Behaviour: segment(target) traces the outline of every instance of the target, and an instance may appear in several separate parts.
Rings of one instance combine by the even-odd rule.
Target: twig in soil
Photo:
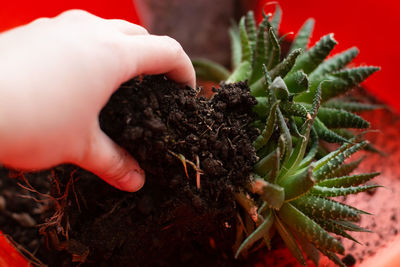
[[[202,89],[201,87],[197,87],[192,89],[196,92],[195,97],[196,99],[199,98],[199,94],[201,93]]]
[[[26,199],[30,199],[34,201],[34,202],[41,203],[46,202],[49,200],[47,199],[39,199],[34,197],[34,196],[23,194],[18,193],[16,194],[15,195],[15,196],[21,198]],[[18,185],[22,188],[26,190],[28,190],[28,189],[21,185]]]
[[[196,185],[199,190],[200,188],[200,175],[203,174],[199,171],[200,169],[200,162],[199,157],[200,156],[196,155],[196,168],[197,166],[196,173]]]
[[[177,154],[173,152],[170,150],[167,151],[181,161],[184,167],[185,173],[187,178],[189,179],[188,170],[187,172],[187,167],[186,163],[187,163],[193,167],[193,168],[196,172],[196,178],[197,188],[200,189],[200,175],[204,173],[200,168],[200,162],[198,158],[198,156],[196,156],[197,164],[193,163],[193,162],[188,160],[181,154]]]
[[[160,230],[163,231],[164,231],[174,226],[176,224],[170,223],[172,224],[167,225]]]
[[[72,177],[76,170],[73,170],[75,171],[71,172],[72,190],[74,194],[75,199],[78,209],[79,213],[81,213],[81,209],[80,205],[76,191],[75,187],[75,183],[73,177]]]
[[[73,170],[70,175],[70,178],[66,185],[64,193],[61,193],[60,183],[54,172],[53,175],[53,180],[60,196],[61,197],[54,197],[47,194],[43,194],[53,201],[55,208],[55,213],[51,217],[47,219],[45,223],[38,225],[40,228],[39,233],[47,236],[48,231],[46,230],[51,227],[55,227],[58,233],[61,233],[68,241],[69,237],[68,234],[69,228],[69,224],[68,219],[66,219],[65,228],[62,225],[62,220],[64,217],[64,210],[67,204],[68,197],[70,189],[74,191],[73,185],[75,178],[73,177],[76,171],[77,170]],[[23,178],[25,182],[31,190],[38,191],[32,188],[29,183],[24,176]],[[79,205],[77,197],[75,193],[75,199],[77,202],[78,207]],[[39,194],[44,195],[40,193],[40,191]]]
[[[186,160],[184,156],[185,155],[180,154],[178,155],[177,156],[182,163],[184,167],[185,173],[187,178],[189,179],[189,177],[187,169]]]
[[[208,125],[204,122],[204,124],[207,128],[204,132],[200,134],[200,138],[201,137],[206,133],[209,131],[212,132],[213,128],[212,130],[212,126],[213,126],[215,122],[214,120],[210,126]]]

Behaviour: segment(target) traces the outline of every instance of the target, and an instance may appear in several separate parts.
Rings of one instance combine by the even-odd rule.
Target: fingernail
[[[143,186],[145,182],[145,177],[144,173],[140,173],[136,170],[132,170],[134,171],[131,171],[124,177],[118,181],[118,187],[122,190],[130,192],[135,192],[141,189]]]

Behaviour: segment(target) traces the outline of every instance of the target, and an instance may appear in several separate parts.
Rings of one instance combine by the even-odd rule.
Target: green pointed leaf
[[[268,34],[270,42],[270,43],[272,47],[271,51],[268,55],[269,64],[268,65],[268,70],[270,70],[276,66],[280,61],[281,51],[280,45],[275,33],[274,32],[273,28],[269,28]]]
[[[263,63],[263,67],[264,77],[265,83],[269,89],[269,87],[270,87],[273,81],[270,75],[269,76],[269,72],[266,65],[264,64]]]
[[[364,155],[357,160],[346,164],[343,164],[336,169],[335,169],[330,173],[326,175],[326,179],[330,179],[334,177],[339,177],[344,176],[349,174],[357,168],[363,159],[365,159],[365,155]]]
[[[318,114],[318,118],[323,122],[326,127],[331,128],[369,128],[370,124],[358,115],[349,112],[344,110],[332,109],[333,108],[320,107]]]
[[[348,142],[348,140],[337,134],[333,131],[327,128],[323,122],[321,122],[317,117],[314,121],[314,125],[313,126],[315,129],[317,133],[319,138],[326,141],[330,143],[339,143]]]
[[[382,187],[378,185],[373,185],[355,186],[336,188],[338,187],[327,187],[316,185],[310,190],[310,194],[317,196],[324,197],[329,197],[344,196],[352,194],[356,194],[358,193],[367,191],[375,188]]]
[[[340,129],[332,129],[333,131],[343,137],[348,140],[352,139],[357,136],[351,131],[346,129],[342,129],[338,128]],[[373,144],[369,143],[364,147],[365,152],[366,151],[376,153],[386,158],[387,154],[374,146]]]
[[[337,96],[346,92],[350,89],[362,82],[366,79],[371,75],[381,69],[378,67],[369,66],[365,67],[360,67],[349,69],[342,70],[331,75],[335,78],[330,82],[328,82],[323,88],[322,95],[324,102],[331,98]]]
[[[284,156],[287,151],[286,147],[285,138],[283,134],[281,134],[278,141],[278,145],[280,156],[280,160],[283,160],[284,158]]]
[[[300,49],[295,49],[281,62],[274,67],[270,72],[271,78],[274,79],[279,76],[283,78],[285,77],[287,73],[291,70],[295,63],[297,58],[302,52],[302,50]]]
[[[337,255],[329,251],[323,250],[324,249],[319,249],[323,255],[324,254],[326,256],[338,266],[341,267],[346,267],[346,266],[340,259]]]
[[[264,201],[261,205],[257,212],[259,214],[257,215],[265,216],[262,214],[264,214],[270,211],[269,207],[268,209],[268,204]]]
[[[370,230],[363,228],[357,225],[352,223],[353,222],[345,221],[335,220],[331,220],[332,224],[333,223],[339,228],[346,231],[361,232],[371,232]]]
[[[300,144],[296,147],[294,155],[297,155],[292,166],[288,165],[286,169],[290,171],[291,169],[296,167],[305,163],[308,165],[311,162],[317,151],[319,146],[318,143],[318,135],[316,131],[312,127],[320,106],[321,96],[321,90],[320,85],[315,94],[312,106],[308,115],[307,113],[307,120],[303,127],[302,133],[304,134],[304,138]],[[314,137],[313,138],[314,143],[312,149],[307,157],[303,160],[304,155],[308,144],[309,138],[311,132],[313,132]],[[291,162],[291,160],[288,161]]]
[[[238,249],[235,255],[236,260],[237,259],[239,255],[243,252],[248,250],[251,246],[266,235],[268,235],[272,225],[273,225],[274,220],[274,216],[270,213],[268,215],[261,224],[260,226],[255,229],[255,231],[250,234],[243,242]]]
[[[357,56],[359,52],[358,48],[354,47],[353,47],[349,49],[336,55],[329,59],[323,62],[309,75],[310,81],[313,81],[315,77],[322,76],[326,74],[331,73],[335,71],[337,71],[343,68],[348,64]]]
[[[318,248],[320,248],[339,253],[343,253],[344,249],[340,242],[334,238],[326,231],[320,226],[302,212],[292,205],[286,202],[278,212],[279,218],[292,229],[293,229]]]
[[[338,188],[341,187],[346,187],[357,186],[366,182],[372,179],[380,174],[379,172],[375,172],[373,173],[361,174],[355,175],[330,178],[319,183],[318,182],[318,186],[327,187],[334,187]]]
[[[307,145],[309,140],[309,136],[313,121],[311,120],[306,121],[305,126],[306,124],[306,126],[302,132],[303,135],[301,137],[288,161],[284,164],[282,169],[280,173],[280,176],[283,180],[285,176],[293,174],[293,170],[298,170],[298,166],[302,160],[306,151]]]
[[[285,176],[279,184],[285,189],[285,201],[290,201],[299,197],[307,193],[315,185],[315,181],[313,178],[312,171],[313,167],[311,164],[309,167],[293,175],[286,177]]]
[[[314,172],[315,172],[325,165],[331,160],[344,151],[354,145],[351,143],[346,143],[344,144],[336,150],[331,152],[322,158],[318,160],[315,164]],[[351,141],[353,141],[352,139]]]
[[[305,119],[306,119],[308,114],[307,110],[303,105],[299,103],[286,101],[282,101],[279,106],[283,114],[284,114],[287,116],[294,116],[301,117]]]
[[[261,79],[263,79],[263,66],[266,62],[266,47],[267,43],[265,37],[265,30],[268,24],[268,19],[264,18],[262,22],[260,23],[257,34],[255,49],[253,66],[252,73],[250,77],[249,82],[250,85],[257,81]]]
[[[266,89],[264,88],[267,88],[264,78],[261,78],[255,82],[251,84],[250,85],[250,91],[252,96],[257,97],[262,97],[266,95]]]
[[[285,155],[284,158],[285,158],[284,162],[289,159],[290,156],[292,151],[292,140],[290,132],[287,126],[284,118],[278,106],[277,111],[278,125],[280,130],[282,134],[281,135],[282,138],[284,143],[285,149],[280,151],[285,151],[285,153],[282,152],[282,156]]]
[[[295,234],[296,239],[300,244],[302,249],[306,255],[308,259],[309,259],[316,265],[314,266],[319,266],[320,254],[320,253],[313,244],[309,242],[299,234],[296,231]]]
[[[324,219],[325,220],[327,219],[342,220],[359,221],[360,219],[359,210],[344,204],[335,201],[330,199],[310,195],[306,195],[296,199],[290,203],[294,205],[300,210],[312,218]]]
[[[280,167],[280,158],[281,150],[280,146],[277,147],[279,148],[275,150],[275,154],[273,158],[273,163],[271,171],[270,171],[268,179],[266,179],[267,181],[275,184],[277,180],[278,175]]]
[[[253,52],[255,50],[257,35],[256,28],[256,24],[253,11],[249,10],[247,14],[245,20],[246,27],[246,31],[248,36],[250,46]]]
[[[194,59],[193,58],[192,63],[196,72],[196,77],[201,80],[217,82],[218,83],[225,80],[229,77],[230,73],[225,67],[215,62],[205,59]]]
[[[289,129],[293,137],[300,138],[303,136],[301,135],[296,123],[296,121],[293,116],[289,116],[288,119],[289,119],[288,126],[289,124]]]
[[[293,73],[291,73],[285,76],[284,80],[287,86],[288,90],[292,93],[296,93],[296,94],[304,92],[308,89],[309,85],[309,81],[307,75],[301,70]]]
[[[249,40],[247,32],[246,33],[245,19],[243,16],[239,23],[239,30],[241,43],[242,53],[242,57],[241,62],[247,61],[248,62],[252,62],[252,51]]]
[[[306,266],[306,263],[301,250],[291,232],[290,231],[279,218],[278,216],[275,216],[275,225],[282,239],[286,245],[293,255],[301,265]]]
[[[247,80],[251,72],[251,64],[247,61],[243,61],[233,73],[227,78],[226,83],[232,83],[236,82],[243,81]]]
[[[331,128],[367,128],[371,125],[369,123],[359,116],[350,112],[344,110],[324,107],[320,107],[318,114],[318,118],[323,122],[326,127]],[[310,104],[302,103],[306,107],[310,107]],[[351,133],[351,136],[347,136],[351,138],[355,135]],[[340,135],[346,138],[346,135]],[[319,85],[321,86],[323,82]]]
[[[271,25],[272,27],[275,31],[277,34],[279,31],[279,27],[281,22],[282,16],[282,11],[279,4],[276,4],[275,6],[275,10],[274,14],[272,18]]]
[[[350,235],[340,228],[330,220],[316,220],[317,223],[327,231],[344,237],[355,242],[360,244],[360,242],[359,242]]]
[[[329,34],[322,37],[314,46],[304,53],[297,58],[296,63],[292,69],[290,73],[293,73],[299,70],[303,70],[307,74],[311,73],[315,69],[321,64],[331,51],[337,43],[334,39],[333,34]]]
[[[311,143],[310,148],[306,157],[303,158],[299,165],[299,168],[303,168],[307,166],[311,163],[315,156],[318,150],[319,145],[319,141],[318,136],[314,128],[312,128],[310,134]]]
[[[274,150],[257,162],[254,166],[254,172],[260,176],[263,177],[268,174],[268,172],[272,169],[275,164],[276,159],[273,157],[276,157],[276,150]]]
[[[361,66],[363,67],[359,67],[347,69],[342,70],[332,74],[335,77],[341,78],[343,80],[348,82],[349,84],[356,85],[360,83],[377,71],[380,70],[380,67],[370,66]]]
[[[314,169],[314,178],[319,182],[327,179],[328,176],[343,163],[345,159],[349,157],[356,152],[364,147],[367,143],[368,142],[364,141],[353,145],[342,152],[338,153],[335,157],[332,158],[319,168]]]
[[[333,99],[326,102],[322,106],[329,108],[340,109],[345,110],[351,112],[356,112],[367,111],[384,108],[384,106],[382,105],[378,105],[370,104],[355,102],[346,102],[342,100],[344,99]]]
[[[242,49],[240,36],[239,31],[236,25],[233,25],[229,30],[229,34],[231,42],[231,59],[232,69],[236,69],[240,64],[242,59]]]
[[[268,115],[268,111],[270,108],[270,104],[267,97],[256,97],[257,104],[253,107],[253,111],[256,113],[257,113],[258,118],[261,120],[266,119],[269,114]],[[263,126],[262,128],[264,128]]]
[[[322,98],[323,102],[325,102],[332,98],[340,95],[355,87],[357,85],[363,81],[375,72],[381,69],[373,66],[368,66],[366,67],[360,67],[342,70],[332,74],[320,76],[313,81],[310,86],[309,92],[305,92],[300,95],[296,96],[296,101],[305,102],[309,103],[313,94],[312,93],[315,89],[318,83],[323,80],[327,80],[322,87]]]
[[[322,95],[322,85],[324,82],[325,81],[321,81],[315,93],[312,101],[312,105],[310,110],[310,114],[314,120],[317,115],[319,110],[319,109],[321,105]]]
[[[250,84],[250,89],[252,96],[257,97],[267,96],[267,92],[266,88],[269,88],[272,82],[272,81],[266,66],[264,63],[263,66],[264,78],[260,79],[256,82],[251,85]]]
[[[274,130],[274,128],[276,120],[276,113],[279,102],[275,102],[271,109],[271,110],[265,125],[265,129],[262,131],[261,135],[257,137],[253,144],[256,150],[258,150],[267,144]]]
[[[295,50],[300,48],[304,51],[307,49],[309,41],[310,38],[314,27],[315,21],[314,19],[310,18],[302,25],[302,26],[296,35],[295,39],[293,41],[289,51],[291,52]]]
[[[337,129],[332,129],[334,132],[348,140],[349,140],[355,137],[355,134],[351,131],[347,129],[341,128],[335,128]]]

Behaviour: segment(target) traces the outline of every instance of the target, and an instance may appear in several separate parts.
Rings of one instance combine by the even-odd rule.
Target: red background
[[[382,71],[375,74],[366,81],[365,86],[380,99],[390,104],[400,112],[400,102],[396,99],[400,98],[400,90],[397,85],[397,76],[395,62],[400,62],[400,53],[396,50],[400,40],[397,30],[400,25],[398,17],[400,9],[400,2],[385,0],[378,1],[374,0],[338,0],[334,1],[306,0],[279,0],[283,10],[283,21],[281,27],[282,33],[298,30],[307,17],[314,17],[316,21],[316,26],[313,37],[313,42],[317,40],[323,35],[333,31],[339,44],[335,49],[335,53],[355,45],[362,51],[355,60],[356,64],[382,66]],[[10,0],[2,2],[0,10],[0,31],[24,24],[36,18],[44,16],[54,16],[67,9],[78,8],[86,10],[96,15],[106,18],[121,18],[138,24],[139,20],[135,11],[133,0],[96,0],[71,0],[67,1],[39,0],[32,1],[22,0]],[[271,0],[258,0],[258,11],[265,2],[269,2]],[[273,6],[269,6],[270,10],[273,11]]]
[[[400,2],[385,0],[338,0],[334,1],[308,0],[279,0],[284,13],[281,28],[282,33],[298,30],[307,17],[314,17],[316,21],[316,26],[313,37],[313,43],[326,33],[334,32],[339,45],[335,49],[335,53],[355,45],[362,51],[355,62],[359,64],[377,65],[382,67],[382,71],[373,75],[365,84],[369,90],[375,94],[379,99],[383,100],[400,111],[400,90],[397,84],[397,77],[395,62],[400,62],[400,54],[397,50],[400,39],[398,31],[400,24],[398,17],[400,9]],[[83,9],[104,18],[115,18],[124,19],[136,23],[140,23],[134,7],[133,0],[95,0],[58,0],[3,0],[0,6],[0,32],[29,22],[39,17],[52,17],[65,10],[76,8]],[[23,260],[14,258],[7,262],[8,256],[14,255],[9,251],[10,245],[0,236],[0,251],[6,252],[6,255],[0,255],[0,260],[7,260],[1,265],[24,266]],[[264,3],[270,1],[260,0],[257,5],[259,11]]]
[[[124,19],[135,23],[139,23],[139,20],[134,7],[134,0],[53,0],[2,0],[0,7],[0,31],[6,30],[19,25],[25,24],[39,17],[53,17],[66,10],[71,9],[82,9],[101,17],[110,19],[115,18]]]

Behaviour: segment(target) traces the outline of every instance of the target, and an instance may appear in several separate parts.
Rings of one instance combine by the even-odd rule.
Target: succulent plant
[[[249,12],[230,31],[232,47],[232,72],[216,63],[203,59],[193,61],[198,77],[202,79],[228,83],[240,81],[247,81],[252,94],[258,102],[254,108],[257,118],[254,126],[260,129],[260,135],[253,143],[260,161],[255,164],[253,182],[236,195],[236,199],[242,208],[239,219],[237,240],[242,243],[237,246],[236,257],[263,245],[270,247],[270,241],[273,234],[277,232],[300,263],[306,265],[304,254],[318,265],[319,251],[340,266],[345,266],[336,253],[343,254],[344,249],[340,241],[329,233],[356,241],[348,232],[355,231],[368,231],[353,223],[360,220],[360,215],[369,213],[344,204],[330,198],[363,192],[379,186],[364,184],[380,173],[373,173],[350,175],[362,159],[348,163],[344,161],[360,149],[368,148],[373,149],[367,142],[362,140],[363,134],[356,135],[347,128],[367,129],[370,123],[352,112],[375,109],[380,106],[353,102],[347,102],[337,98],[357,85],[380,68],[368,66],[350,68],[346,67],[358,53],[358,49],[354,47],[327,59],[331,51],[337,43],[332,34],[324,35],[312,48],[307,48],[314,25],[314,19],[308,19],[300,29],[292,43],[287,56],[282,60],[282,52],[280,43],[285,36],[279,38],[278,31],[282,12],[277,4],[274,15],[263,13],[263,19],[257,27],[253,12]],[[331,152],[322,152],[320,141],[342,144],[339,148]]]

